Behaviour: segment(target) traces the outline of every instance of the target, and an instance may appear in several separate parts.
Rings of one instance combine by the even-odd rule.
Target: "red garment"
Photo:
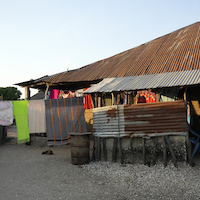
[[[55,89],[51,89],[50,94],[50,99],[58,99],[59,91],[60,90]]]
[[[84,109],[92,109],[93,108],[93,104],[92,100],[91,95],[86,95],[88,96],[84,96]]]

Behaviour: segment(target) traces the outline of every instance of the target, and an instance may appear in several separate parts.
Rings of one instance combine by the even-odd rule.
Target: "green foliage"
[[[22,94],[21,91],[20,91],[15,87],[4,87],[6,88],[0,87],[0,95],[4,94],[3,95],[3,100],[15,100],[19,99]]]

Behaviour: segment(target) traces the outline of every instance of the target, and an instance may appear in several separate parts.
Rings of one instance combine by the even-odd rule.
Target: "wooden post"
[[[143,160],[145,166],[146,164],[146,147],[145,149],[146,138],[143,138]]]
[[[112,105],[116,105],[115,94],[113,93],[111,93],[112,99]]]
[[[132,162],[133,164],[134,162],[134,155],[133,142],[133,137],[130,137],[130,145],[131,151],[133,155],[132,159],[133,157]]]
[[[164,167],[168,166],[167,165],[167,153],[165,140],[164,136],[162,137],[163,143],[163,153]]]
[[[30,100],[30,89],[27,85],[25,88],[25,100]]]
[[[121,163],[122,165],[124,162],[124,156],[122,148],[121,138],[118,138],[119,148],[119,155]]]
[[[104,108],[105,104],[105,95],[106,94],[102,93],[102,105]]]
[[[117,105],[120,105],[120,94],[117,94]]]
[[[128,95],[128,99],[127,100],[129,105],[131,105],[133,102],[133,93],[134,92],[130,91],[126,94]]]
[[[101,159],[101,137],[97,137],[97,142],[98,140],[97,144],[98,142],[98,149],[97,156],[97,160],[100,161]]]
[[[98,99],[98,107],[101,107],[101,96],[99,96]]]
[[[160,93],[157,93],[156,96],[156,102],[160,102]]]
[[[153,165],[155,165],[156,161],[156,149],[158,140],[157,142],[157,139],[159,138],[155,137],[153,138],[154,142],[153,155],[153,160],[154,158],[153,162]]]
[[[137,91],[134,91],[134,95],[133,100],[134,98],[134,104],[137,104],[138,98]]]
[[[106,142],[106,138],[102,138],[103,148],[104,160],[107,161],[107,155]]]
[[[95,161],[96,159],[96,155],[95,157],[96,151],[96,145],[95,147],[96,142],[95,141],[96,137],[93,138],[94,141],[93,148],[92,161]]]
[[[112,159],[113,162],[116,162],[117,158],[117,147],[118,139],[116,138],[114,138],[113,145]]]
[[[192,161],[191,154],[192,156],[192,147],[191,143],[189,139],[189,129],[186,135],[186,141],[187,155],[187,160],[190,166],[193,166]]]
[[[174,166],[177,167],[177,162],[176,157],[171,144],[171,141],[170,141],[168,136],[164,136],[165,139],[167,143],[171,154],[174,162]]]
[[[98,104],[97,100],[98,102],[98,95],[99,94],[95,93],[95,98],[94,96],[95,102],[95,108],[97,108]]]

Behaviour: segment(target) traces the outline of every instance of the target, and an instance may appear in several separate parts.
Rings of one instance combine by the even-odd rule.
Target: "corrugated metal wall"
[[[183,101],[177,101],[173,102],[164,102],[144,104],[123,105],[117,106],[112,106],[97,108],[93,108],[93,128],[94,136],[105,137],[125,137],[123,136],[132,137],[149,137],[165,135],[185,135],[187,132],[186,109]]]

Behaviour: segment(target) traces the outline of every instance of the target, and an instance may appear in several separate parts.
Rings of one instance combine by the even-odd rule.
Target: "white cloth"
[[[45,104],[44,100],[31,100],[30,99],[28,108],[29,124],[29,133],[45,133],[46,131],[46,125],[45,108]]]
[[[12,101],[0,101],[0,125],[7,126],[11,125],[13,122],[13,108]]]

